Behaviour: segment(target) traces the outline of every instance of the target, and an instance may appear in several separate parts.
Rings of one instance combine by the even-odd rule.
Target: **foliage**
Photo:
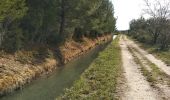
[[[169,48],[170,42],[169,37],[170,39],[170,28],[169,30],[170,24],[170,20],[168,19],[161,19],[159,18],[155,19],[151,18],[146,20],[147,19],[142,18],[135,20],[131,21],[130,25],[130,29],[129,34],[130,35],[137,39],[139,41],[143,43],[146,43],[152,45],[156,45],[159,49],[163,50],[167,50]]]
[[[130,26],[130,31],[131,35],[139,40],[139,41],[147,43],[154,45],[156,45],[162,50],[167,50],[169,48],[170,42],[169,37],[170,39],[170,28],[169,30],[170,25],[170,21],[169,17],[170,13],[170,1],[168,0],[157,0],[151,3],[150,0],[144,0],[146,4],[147,8],[145,10],[146,14],[150,16],[147,20],[143,18],[142,18],[135,20],[131,21]]]
[[[19,22],[20,24],[21,20],[26,13],[28,9],[26,6],[25,1],[26,0],[1,0],[0,5],[0,47],[3,44],[4,49],[8,49],[12,50],[10,49],[16,50],[20,48],[21,48],[21,44],[22,36],[23,32],[22,34],[22,30],[19,26]]]
[[[9,51],[15,51],[26,48],[25,45],[43,44],[47,45],[64,43],[64,41],[72,39],[72,38],[80,40],[83,36],[92,37],[96,37],[104,33],[112,33],[115,29],[115,22],[113,4],[108,0],[93,0],[89,1],[85,0],[1,0],[0,5],[0,30],[1,28],[0,35],[1,39],[0,40],[1,49]]]

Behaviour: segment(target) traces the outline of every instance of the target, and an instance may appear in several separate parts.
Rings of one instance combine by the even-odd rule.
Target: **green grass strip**
[[[156,73],[152,71],[150,72],[148,71],[146,67],[142,62],[135,54],[134,52],[138,52],[133,48],[133,49],[129,47],[128,48],[128,49],[131,53],[134,58],[134,60],[136,63],[137,64],[140,66],[140,69],[142,73],[146,78],[148,82],[151,82],[149,83],[153,86],[157,80],[156,81],[155,75],[158,75],[156,74],[155,74]],[[153,75],[154,73],[154,76]]]
[[[86,71],[82,74],[79,80],[75,82],[73,86],[69,89],[66,89],[64,95],[61,96],[56,99],[59,100],[111,100],[115,99],[115,94],[117,82],[117,78],[120,76],[121,72],[121,68],[122,64],[121,59],[121,52],[119,44],[118,45],[119,39],[119,35],[104,51],[99,54],[99,55]]]
[[[141,70],[144,76],[147,78],[148,82],[150,82],[153,87],[156,83],[164,83],[168,85],[169,87],[170,83],[170,76],[166,74],[166,73],[162,71],[153,63],[149,61],[146,57],[142,56],[142,59],[146,61],[148,66],[151,68],[151,71],[148,71],[145,64],[143,63],[142,62],[135,54],[134,52],[137,52],[141,54],[139,55],[143,55],[134,48],[132,48],[128,47],[129,50],[132,54],[134,58],[135,62],[141,66]]]
[[[128,36],[128,38],[134,41],[136,42],[134,43],[136,43],[142,48],[146,50],[150,53],[155,55],[155,56],[163,61],[168,65],[170,65],[170,50],[166,50],[164,51],[158,50],[158,47],[154,45],[150,45],[145,43],[140,42],[136,39],[135,39],[132,37]]]

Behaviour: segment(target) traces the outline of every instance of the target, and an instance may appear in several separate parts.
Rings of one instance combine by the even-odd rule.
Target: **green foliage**
[[[10,51],[16,51],[24,48],[24,45],[34,44],[38,44],[53,45],[62,43],[67,40],[70,40],[72,37],[77,40],[81,40],[84,36],[96,38],[98,36],[104,33],[112,33],[115,29],[115,22],[113,4],[108,0],[89,0],[91,1],[83,0],[1,0],[0,5],[0,35],[2,39],[0,37],[0,46],[2,41],[3,49]]]
[[[1,0],[0,5],[0,22],[3,22],[5,20],[9,20],[11,21],[22,18],[24,16],[26,11],[27,11],[27,7],[25,7],[25,0]]]
[[[148,25],[147,24],[146,20],[143,18],[139,18],[141,19],[133,20],[131,21],[130,26],[130,35],[132,36],[141,42],[145,43],[149,43],[151,41],[149,39],[151,38],[148,38],[150,34],[149,34],[145,31],[148,29],[146,29]]]
[[[74,27],[80,28],[82,32],[75,34],[80,36],[85,34],[86,33],[90,33],[86,36],[93,38],[97,38],[95,37],[102,35],[100,34],[108,33],[106,32],[110,33],[114,31],[115,31],[115,23],[116,21],[114,17],[114,11],[112,3],[108,0],[102,0],[104,1],[98,0],[92,0],[90,1],[80,0],[80,4],[78,4],[78,8],[76,13],[81,15],[77,21],[78,22],[76,26]]]
[[[147,19],[141,18],[140,19],[134,20],[131,21],[130,26],[130,30],[129,35],[133,36],[135,38],[139,41],[143,43],[152,44],[150,45],[155,45],[159,48],[157,49],[164,50],[168,50],[169,48],[170,42],[169,37],[170,39],[170,28],[169,30],[170,25],[170,21],[169,19],[161,18],[152,18],[145,20]]]
[[[15,50],[17,50],[21,48],[22,46],[22,37],[23,39],[22,34],[23,36],[22,30],[19,26],[19,24],[21,21],[20,19],[25,15],[28,9],[25,5],[25,0],[1,0],[0,5],[0,25],[1,23],[0,30],[0,43],[2,42],[2,44],[1,43],[0,46],[2,45],[4,49],[8,51]]]
[[[119,76],[121,67],[121,52],[120,48],[118,44],[119,38],[118,38],[111,43],[103,52],[101,52],[99,56],[91,65],[81,76],[81,78],[77,81],[75,83],[70,89],[66,89],[65,94],[57,99],[58,100],[98,100],[102,99],[106,100],[110,100],[115,99],[115,93],[117,81],[117,77]]]
[[[7,33],[6,34],[5,38],[4,36],[4,41],[2,42],[3,44],[4,49],[7,51],[11,52],[12,51],[16,51],[21,49],[23,45],[23,44],[22,40],[23,38],[22,30],[16,26],[13,26],[9,28]]]

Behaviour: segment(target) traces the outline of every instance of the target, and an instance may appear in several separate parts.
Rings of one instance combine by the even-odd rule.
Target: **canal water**
[[[49,75],[45,77],[45,76],[34,81],[30,84],[25,86],[22,90],[18,90],[12,93],[0,98],[0,100],[53,100],[58,96],[59,96],[63,93],[65,88],[68,88],[72,86],[75,80],[78,80],[80,76],[89,66],[98,55],[100,51],[104,50],[104,49],[108,44],[108,43],[106,44],[102,44],[91,50],[87,53],[78,58],[63,66],[62,66],[55,71]]]

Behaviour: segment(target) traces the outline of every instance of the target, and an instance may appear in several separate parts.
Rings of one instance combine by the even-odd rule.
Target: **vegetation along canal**
[[[92,62],[98,55],[98,53],[104,49],[108,44],[109,43],[105,43],[105,44],[100,45],[93,49],[89,51],[89,52],[82,56],[61,67],[59,68],[51,74],[49,76],[40,78],[40,79],[34,81],[30,84],[26,86],[21,90],[15,91],[15,92],[0,98],[2,100],[53,100],[58,96],[62,94],[65,88],[67,88],[71,87],[74,81],[78,79],[81,74],[85,71],[85,69],[89,67],[89,66]]]

